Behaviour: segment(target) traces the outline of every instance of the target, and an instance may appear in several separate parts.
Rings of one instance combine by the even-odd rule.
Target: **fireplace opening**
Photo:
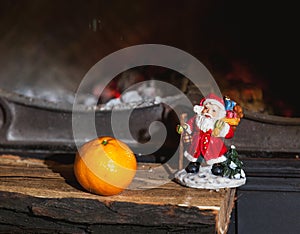
[[[295,43],[293,35],[294,30],[293,11],[288,17],[278,18],[276,12],[283,9],[290,12],[291,6],[273,4],[272,12],[268,11],[269,4],[261,4],[258,9],[254,3],[244,5],[233,2],[222,1],[218,3],[211,1],[197,1],[187,4],[179,2],[162,2],[158,4],[137,1],[131,4],[124,3],[120,0],[113,3],[104,3],[96,0],[90,1],[90,5],[81,1],[72,1],[72,11],[69,2],[55,2],[48,0],[24,2],[1,1],[0,46],[1,50],[0,61],[0,82],[1,88],[31,97],[44,99],[55,102],[65,102],[72,103],[74,94],[84,75],[93,65],[106,56],[118,50],[132,45],[152,43],[168,45],[181,49],[193,55],[208,68],[220,86],[221,91],[228,93],[252,111],[287,117],[299,117],[300,113],[298,101],[296,97],[298,90],[295,84],[295,78],[297,74],[297,63],[292,59]],[[103,94],[99,102],[106,102]],[[84,98],[89,105],[90,99]],[[93,92],[97,93],[97,86]]]
[[[163,81],[175,86],[188,96],[190,100],[193,104],[197,104],[203,95],[196,85],[206,85],[204,84],[193,84],[189,79],[182,74],[167,68],[155,66],[146,65],[132,68],[121,73],[115,77],[104,87],[100,79],[86,88],[86,93],[80,95],[77,100],[81,104],[87,107],[97,108],[102,110],[109,109],[118,104],[121,105],[120,100],[125,100],[125,95],[121,95],[127,89],[131,90],[131,95],[127,92],[127,103],[133,102],[150,100],[154,102],[156,98],[170,95],[161,89],[154,81]],[[298,106],[296,100],[291,100],[285,93],[289,91],[278,91],[272,88],[272,83],[266,79],[262,79],[261,75],[257,75],[253,72],[251,67],[239,60],[230,62],[229,61],[217,61],[207,65],[211,72],[220,89],[221,93],[228,96],[239,103],[243,108],[252,112],[285,117],[298,117]],[[39,99],[58,104],[66,104],[70,106],[73,104],[76,93],[76,82],[73,83],[66,78],[66,81],[49,80],[42,79],[37,82],[30,83],[24,83],[20,82],[15,85],[8,85],[9,82],[1,86],[1,88],[13,93],[34,99]],[[136,85],[148,81],[146,90]],[[142,97],[147,95],[148,98]],[[140,91],[144,92],[141,95]],[[292,89],[289,90],[293,93]]]
[[[74,151],[71,118],[72,105],[79,86],[86,73],[99,61],[114,52],[134,45],[149,44],[167,45],[183,50],[198,59],[210,72],[219,86],[221,92],[240,103],[249,115],[245,122],[251,126],[243,131],[252,131],[265,128],[246,150],[264,150],[270,152],[298,151],[298,143],[300,108],[297,96],[299,87],[295,84],[298,71],[297,60],[293,59],[297,43],[294,34],[297,20],[293,20],[294,15],[290,5],[273,3],[271,12],[268,4],[260,3],[259,7],[254,3],[241,4],[234,1],[192,1],[188,3],[177,1],[134,1],[130,4],[123,1],[105,2],[93,0],[88,4],[84,1],[65,1],[15,1],[5,0],[0,3],[1,20],[0,25],[0,86],[1,90],[0,105],[1,144],[12,148],[46,150],[58,152]],[[125,100],[124,90],[132,85],[128,108],[132,101],[142,101],[146,111],[148,106],[158,108],[156,113],[152,117],[157,119],[163,111],[159,106],[161,96],[159,87],[151,86],[151,81],[158,79],[178,87],[194,104],[198,104],[202,94],[190,80],[179,73],[163,67],[147,65],[126,70],[114,77],[110,83],[104,87],[100,76],[99,82],[91,85],[88,92],[82,94],[78,99],[87,111],[94,108],[98,111],[100,117],[116,104],[121,100]],[[145,98],[145,93],[140,93],[136,84],[142,81],[149,81],[148,91],[154,91],[153,96]],[[242,140],[241,145],[249,145],[249,139],[242,134],[237,138]],[[283,9],[290,13],[287,17],[278,18]],[[52,126],[66,127],[63,135]],[[34,117],[41,116],[41,121],[37,124],[32,116],[35,111]],[[146,132],[142,141],[147,141],[148,137]],[[167,121],[175,123],[179,118]],[[274,131],[269,125],[278,127]],[[283,137],[286,142],[281,146]],[[98,93],[104,88],[104,92]]]

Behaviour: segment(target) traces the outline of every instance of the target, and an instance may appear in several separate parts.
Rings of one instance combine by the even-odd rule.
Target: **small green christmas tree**
[[[235,146],[231,144],[231,148],[225,153],[225,158],[226,156],[227,160],[221,163],[220,163],[214,167],[212,169],[213,174],[220,175],[224,177],[232,178],[236,179],[245,178],[245,174],[242,168],[243,166],[243,162],[239,160],[238,153]],[[218,171],[216,170],[217,168],[218,170]]]

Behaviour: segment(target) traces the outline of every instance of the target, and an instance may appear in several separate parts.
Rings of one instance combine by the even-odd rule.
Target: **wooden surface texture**
[[[124,232],[141,231],[161,233],[172,231],[195,233],[226,233],[235,199],[235,189],[207,190],[188,188],[182,186],[170,179],[159,180],[163,167],[156,164],[139,164],[139,173],[133,182],[135,188],[130,188],[117,195],[111,196],[100,196],[84,190],[77,182],[74,176],[72,163],[62,163],[51,160],[44,160],[12,155],[0,155],[0,232],[44,232],[85,233],[101,230],[108,233],[119,228]]]

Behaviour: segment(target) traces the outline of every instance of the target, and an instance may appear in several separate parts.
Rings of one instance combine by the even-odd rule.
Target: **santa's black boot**
[[[222,175],[224,170],[222,165],[219,163],[215,163],[217,164],[213,164],[211,171],[212,173],[213,174],[217,176],[218,176]]]
[[[198,173],[199,171],[200,166],[200,162],[190,162],[186,168],[185,169],[187,173]]]

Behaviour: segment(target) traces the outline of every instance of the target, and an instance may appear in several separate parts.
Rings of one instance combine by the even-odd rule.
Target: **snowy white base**
[[[211,172],[211,167],[213,166],[201,166],[198,173],[186,173],[185,169],[178,171],[175,175],[175,180],[179,183],[185,186],[195,188],[210,189],[217,190],[223,188],[229,188],[238,187],[246,183],[246,177],[244,178],[236,179],[232,179],[225,177],[213,175]]]

